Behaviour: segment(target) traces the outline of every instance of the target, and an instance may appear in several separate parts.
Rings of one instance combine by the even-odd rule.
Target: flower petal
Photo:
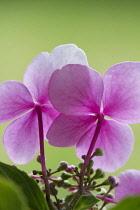
[[[70,44],[66,45],[62,45],[55,48],[50,54],[47,52],[43,52],[38,55],[27,68],[27,69],[24,76],[24,83],[28,88],[32,94],[33,98],[35,98],[38,102],[43,103],[47,100],[48,92],[48,83],[51,75],[53,71],[67,64],[72,63],[84,64],[87,65],[87,59],[85,53],[75,45],[73,44]]]
[[[26,87],[21,83],[17,81],[5,81],[7,82],[0,83],[0,123],[3,123],[13,119],[26,112],[34,107],[34,104],[30,93]]]
[[[108,120],[104,119],[99,135],[94,148],[94,152],[96,148],[102,148],[104,151],[104,155],[100,157],[95,157],[93,158],[94,162],[94,167],[95,169],[100,168],[107,172],[113,172],[120,168],[121,167],[126,163],[130,156],[133,148],[133,134],[132,130],[129,126],[113,120]],[[81,155],[86,154],[89,148],[89,146],[93,137],[93,131],[91,130],[90,132],[81,139],[80,140],[76,146],[76,150],[78,157],[81,157]]]
[[[119,177],[120,182],[119,187],[118,185],[115,189],[115,199],[117,202],[124,198],[128,196],[139,195],[140,195],[140,170],[128,169],[130,170],[127,170],[119,174],[118,179]]]
[[[46,135],[50,126],[54,120],[60,113],[55,109],[54,108],[50,102],[49,104],[42,106],[42,116],[43,120],[44,134],[44,139],[46,139]]]
[[[86,55],[83,50],[77,47],[76,45],[72,44],[68,44],[64,45],[61,45],[55,48],[54,49],[51,53],[50,55],[50,59],[53,69],[54,70],[59,69],[66,65],[67,64],[77,64],[88,65],[88,63]]]
[[[70,64],[65,66],[60,70],[56,70],[53,74],[50,80],[49,87],[49,96],[52,103],[55,108],[59,111],[65,114],[70,115],[85,115],[94,113],[98,113],[100,109],[100,105],[103,92],[103,83],[102,76],[97,72],[89,67],[77,64]]]
[[[117,64],[109,68],[104,77],[104,92],[103,96],[104,114],[112,118],[124,123],[131,124],[136,123],[140,123],[140,62],[125,62],[123,63]]]
[[[13,162],[17,164],[25,164],[32,160],[34,156],[35,156],[39,149],[39,140],[38,129],[37,118],[35,110],[33,110],[31,111],[12,122],[6,129],[3,138],[3,143],[6,149],[6,151],[8,155]]]
[[[42,52],[42,53],[35,57],[35,58],[29,66],[28,66],[24,75],[24,79],[23,81],[24,83],[30,91],[34,99],[36,99],[38,102],[43,103],[47,100],[47,95],[48,89],[47,91],[48,86],[48,82],[50,78],[52,71],[49,64],[49,53],[45,52]]]
[[[96,120],[96,117],[94,116],[69,116],[62,114],[60,114],[54,121],[50,127],[49,130],[47,134],[47,139],[49,139],[49,144],[50,144],[57,147],[68,147],[75,146],[78,141],[82,136],[84,134],[92,127]]]

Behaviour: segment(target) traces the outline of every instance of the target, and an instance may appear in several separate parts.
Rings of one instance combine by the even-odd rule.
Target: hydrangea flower
[[[118,185],[115,189],[115,201],[117,201],[117,202],[124,198],[128,196],[131,196],[140,195],[140,170],[129,169],[125,171],[121,173],[120,173],[118,177],[120,181],[119,186]]]
[[[67,147],[76,146],[76,153],[79,158],[87,153],[94,135],[97,123],[102,116],[103,118],[100,132],[93,151],[94,152],[96,148],[102,148],[105,154],[101,157],[94,157],[94,169],[101,168],[105,171],[112,172],[123,166],[129,158],[133,148],[133,139],[134,139],[132,130],[128,124],[140,123],[140,62],[123,62],[110,67],[103,77],[96,71],[86,66],[80,65],[66,65],[61,70],[59,69],[54,72],[50,80],[49,87],[49,97],[53,105],[61,114],[53,122],[47,134],[47,137],[51,145],[59,147]],[[107,116],[113,119],[107,119],[106,116]]]
[[[0,123],[2,123],[15,119],[12,123],[9,124],[4,133],[3,138],[3,143],[6,149],[7,153],[13,162],[19,164],[25,164],[31,160],[39,150],[39,140],[38,121],[36,109],[37,106],[41,107],[43,122],[44,130],[44,134],[46,134],[49,127],[52,122],[59,113],[53,107],[48,97],[48,83],[51,75],[54,70],[63,66],[69,63],[78,63],[82,64],[87,65],[87,59],[85,53],[75,45],[71,44],[56,47],[50,54],[47,52],[43,52],[37,56],[29,66],[28,66],[24,76],[24,80],[23,84],[17,81],[7,81],[0,84]]]

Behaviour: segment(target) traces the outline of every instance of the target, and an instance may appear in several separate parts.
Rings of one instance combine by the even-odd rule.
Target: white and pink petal
[[[86,56],[83,50],[82,50],[75,45],[73,44],[69,44],[65,45],[61,45],[55,48],[50,54],[47,52],[43,52],[41,53],[37,56],[35,58],[27,68],[24,77],[24,83],[30,91],[34,99],[38,102],[42,104],[45,103],[48,99],[48,84],[50,77],[55,70],[61,68],[66,65],[69,64],[73,64],[75,63],[88,65]]]
[[[49,59],[49,53],[45,52],[43,52],[36,56],[35,58],[27,68],[24,75],[24,79],[23,81],[24,83],[31,93],[33,98],[38,102],[41,103],[45,103],[48,97],[48,84],[50,77],[52,73],[52,69],[50,68]]]
[[[88,65],[88,63],[86,55],[84,51],[76,46],[75,44],[68,44],[64,45],[61,45],[55,48],[54,49],[50,54],[50,62],[52,65],[52,69],[54,70],[59,69],[68,64],[77,64]]]
[[[50,144],[57,147],[68,147],[75,146],[81,137],[95,124],[97,118],[94,116],[70,116],[62,114],[60,114],[54,121],[50,127],[49,130],[47,134],[47,139],[49,140],[49,144]]]
[[[115,198],[116,202],[117,202],[124,198],[129,196],[133,196],[140,195],[140,170],[129,169],[125,171],[121,173],[120,173],[118,177],[120,181],[119,186],[118,185],[115,189]]]
[[[44,133],[44,139],[46,139],[46,135],[48,131],[49,128],[54,120],[60,113],[55,109],[54,108],[50,102],[48,100],[48,103],[41,107],[43,108],[41,108],[42,112],[43,125]]]
[[[15,120],[7,126],[3,136],[3,143],[7,153],[9,157],[14,163],[19,164],[25,164],[32,160],[38,151],[39,149],[39,143],[38,124],[36,112],[37,111],[33,110]]]
[[[17,81],[5,81],[7,82],[0,83],[0,123],[3,123],[13,119],[24,113],[28,111],[34,107],[34,105],[31,94],[30,93],[26,87],[26,86],[21,83]]]
[[[104,155],[102,156],[95,157],[93,158],[94,162],[94,166],[93,166],[95,169],[100,168],[107,172],[113,172],[122,167],[128,160],[132,152],[133,148],[133,143],[134,139],[132,130],[129,126],[119,122],[112,120],[108,120],[104,119],[102,126],[93,151],[94,152],[96,148],[102,148],[104,151]],[[81,138],[76,146],[76,152],[78,157],[80,158],[83,154],[87,154],[90,144],[94,134],[92,130],[89,133]]]
[[[118,121],[129,124],[140,123],[140,62],[123,62],[125,63],[120,63],[113,66],[109,68],[107,72],[105,74],[103,79],[104,83],[103,105],[104,107],[104,114]]]

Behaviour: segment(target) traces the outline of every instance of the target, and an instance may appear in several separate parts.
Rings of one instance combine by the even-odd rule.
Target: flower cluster
[[[103,171],[109,172],[113,172],[122,167],[128,160],[133,150],[134,138],[133,132],[131,128],[128,124],[133,124],[140,123],[140,62],[125,62],[116,64],[108,69],[103,77],[95,70],[89,67],[86,55],[83,50],[72,44],[57,46],[51,53],[43,52],[37,56],[27,68],[24,75],[23,83],[16,81],[7,81],[0,84],[0,123],[4,123],[8,121],[13,120],[7,127],[3,136],[3,143],[8,155],[15,164],[25,164],[32,160],[40,148],[40,155],[38,159],[42,166],[41,177],[35,173],[31,177],[36,179],[45,184],[46,197],[49,204],[52,209],[54,208],[50,201],[51,189],[56,195],[55,183],[60,180],[53,180],[52,176],[55,172],[48,171],[45,167],[44,146],[42,139],[46,139],[50,145],[57,147],[70,147],[75,146],[77,156],[85,162],[79,166],[80,171],[73,165],[68,167],[65,161],[61,163],[57,171],[65,170],[61,177],[61,182],[66,183],[70,191],[76,191],[78,196],[80,192],[90,194],[90,190],[109,183],[109,191],[103,196],[97,194],[97,198],[106,202],[117,202],[126,196],[140,194],[140,186],[136,184],[140,181],[140,171],[136,170],[127,170],[119,175],[119,180],[111,175],[106,181],[99,185],[94,180],[98,178],[103,178]],[[78,185],[74,186],[67,183],[68,178],[72,177],[76,181]],[[115,199],[107,197],[109,192],[115,188]],[[50,177],[51,183],[47,182]],[[74,199],[71,204],[74,205]],[[92,178],[89,177],[93,174]]]

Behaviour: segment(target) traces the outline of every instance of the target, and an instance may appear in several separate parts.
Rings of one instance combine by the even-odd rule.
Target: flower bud
[[[119,178],[112,175],[108,177],[108,180],[110,180],[112,186],[118,186],[119,184]]]
[[[110,185],[111,183],[109,179],[108,179],[104,181],[103,184],[104,185]]]
[[[38,173],[38,171],[34,170],[33,171],[33,175],[37,175]]]
[[[82,168],[84,163],[79,163],[78,166],[81,170]]]
[[[41,164],[41,156],[40,153],[37,157],[37,162]]]
[[[64,183],[64,180],[61,180],[63,179],[59,177],[56,179],[52,181],[56,184],[57,187],[62,187]]]
[[[92,186],[94,186],[98,183],[95,181],[94,181],[92,182]]]
[[[90,173],[91,174],[95,173],[94,172],[93,168],[91,168]]]
[[[104,151],[100,148],[97,148],[93,154],[92,157],[97,156],[103,156],[104,155]]]
[[[54,196],[57,195],[58,191],[55,187],[55,184],[53,183],[51,183],[49,184],[50,188],[50,194]]]
[[[100,178],[104,178],[105,174],[102,169],[98,168],[95,173],[94,177],[92,178],[96,179]]]
[[[71,165],[67,167],[66,172],[71,173],[73,173],[75,168],[75,165]]]
[[[63,186],[63,188],[66,188],[64,189],[72,187],[72,183],[71,185],[68,180],[65,180]]]
[[[75,173],[79,172],[78,171],[78,167],[75,167],[74,170]]]
[[[66,180],[72,177],[73,175],[69,173],[65,172],[64,171],[61,175],[61,178],[64,180]]]
[[[102,188],[96,188],[95,190],[98,192],[100,192],[100,195],[101,193],[104,194],[108,191],[106,189],[101,187]]]
[[[68,163],[65,161],[61,161],[59,167],[58,166],[57,171],[59,171],[66,170],[68,166]]]
[[[36,174],[42,175],[42,171],[33,170],[33,172],[32,170],[33,175],[38,175]]]
[[[83,155],[81,157],[84,161],[86,157],[86,155]]]
[[[97,188],[95,189],[97,192],[101,192],[101,188]]]

